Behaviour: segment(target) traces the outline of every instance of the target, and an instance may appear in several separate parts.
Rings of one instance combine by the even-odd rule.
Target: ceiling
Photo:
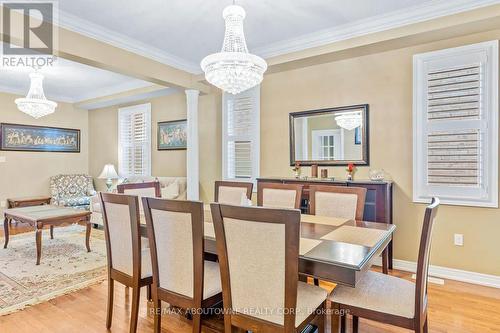
[[[60,58],[55,61],[54,66],[50,67],[43,67],[40,71],[44,76],[44,90],[46,97],[57,101],[73,103],[104,96],[112,95],[121,92],[144,87],[151,86],[152,83],[140,80],[75,62]],[[30,85],[29,73],[32,71],[32,67],[18,67],[12,68],[0,67],[0,91],[22,95],[26,95]]]
[[[193,73],[201,73],[199,63],[204,56],[220,50],[224,33],[223,8],[233,2],[229,0],[78,0],[59,0],[59,21],[61,25],[70,29],[147,56]],[[352,1],[339,0],[236,0],[236,4],[243,6],[248,14],[245,23],[245,33],[248,45],[251,51],[265,57],[281,54],[363,34],[475,8],[500,2],[496,0],[359,0]]]

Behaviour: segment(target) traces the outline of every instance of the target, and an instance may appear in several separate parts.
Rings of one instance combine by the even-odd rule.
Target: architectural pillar
[[[185,90],[187,106],[187,200],[199,200],[199,148],[198,125],[198,104],[199,90]]]

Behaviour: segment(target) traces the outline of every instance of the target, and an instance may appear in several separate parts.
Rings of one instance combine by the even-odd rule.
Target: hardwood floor
[[[128,331],[130,304],[130,295],[125,294],[125,288],[118,284],[115,288],[115,303],[112,329],[108,332],[105,327],[106,311],[107,282],[78,291],[0,318],[0,333],[76,333],[111,332],[124,333]],[[489,288],[447,280],[444,286],[433,284],[429,284],[429,332],[448,332],[452,333],[471,332],[486,333],[500,332],[500,289]],[[162,332],[175,333],[186,333],[191,332],[190,322],[182,316],[175,314],[170,314],[163,317],[162,323],[163,327]],[[145,289],[141,293],[141,305],[139,313],[138,333],[149,333],[153,331],[152,319],[147,314],[147,305],[145,299]],[[367,333],[402,332],[409,332],[406,330],[392,327],[360,319],[360,332]],[[203,332],[222,332],[223,325],[221,317],[212,316],[204,322]],[[401,278],[411,279],[411,275],[405,272],[394,271],[390,273]],[[22,230],[22,226],[13,226],[13,233]],[[322,284],[323,287],[331,289],[332,284]]]

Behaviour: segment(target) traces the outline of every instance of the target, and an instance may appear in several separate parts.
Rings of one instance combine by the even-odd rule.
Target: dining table
[[[301,223],[299,253],[299,274],[303,277],[309,276],[320,280],[348,286],[354,288],[374,263],[378,257],[382,256],[383,273],[388,273],[388,247],[393,237],[396,226],[391,224],[363,221],[357,221],[352,219],[314,215],[301,214]],[[215,234],[210,205],[204,205],[204,247],[205,255],[210,258],[217,258]],[[336,315],[331,315],[331,332],[340,332],[340,317]],[[142,237],[148,237],[147,228],[144,218],[141,217],[140,233]],[[311,333],[316,329],[309,324],[303,332]]]
[[[299,260],[299,273],[308,276],[327,281],[352,287],[356,287],[357,283],[374,263],[379,256],[386,254],[388,245],[392,239],[396,226],[392,224],[352,220],[352,219],[301,214],[301,222]],[[204,205],[204,250],[207,256],[217,256],[215,234],[209,205]],[[140,232],[142,237],[147,237],[147,227],[141,218]],[[381,260],[385,270],[387,269],[387,260]]]

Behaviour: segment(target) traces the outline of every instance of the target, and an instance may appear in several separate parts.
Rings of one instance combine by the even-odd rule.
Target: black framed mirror
[[[369,104],[356,105],[290,113],[289,117],[290,147],[290,165],[294,166],[296,162],[306,166],[316,164],[322,166],[340,166],[352,163],[356,165],[369,165],[369,119],[368,114]]]

